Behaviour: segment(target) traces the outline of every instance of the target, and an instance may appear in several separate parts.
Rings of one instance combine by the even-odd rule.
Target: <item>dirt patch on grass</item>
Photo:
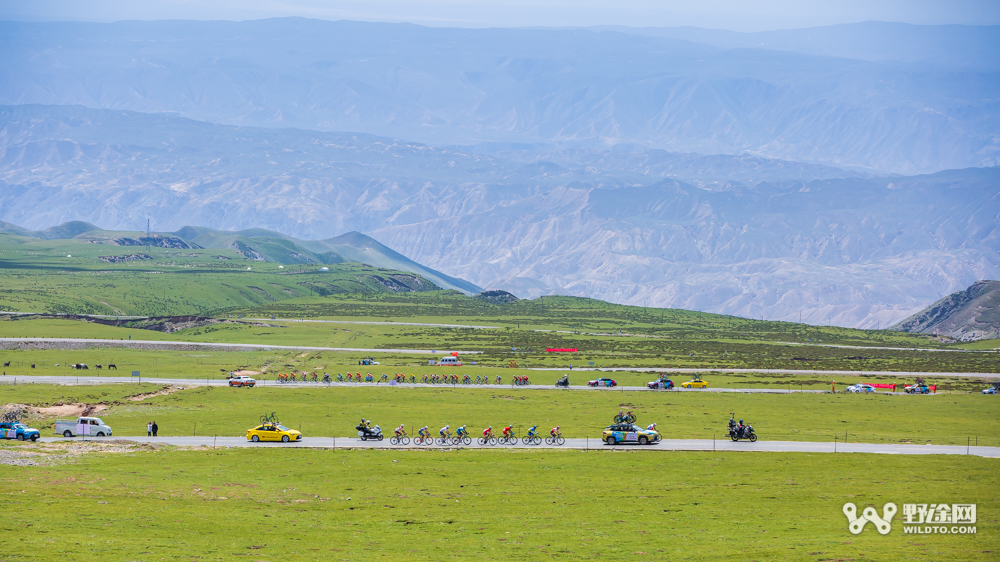
[[[233,373],[236,376],[249,376],[261,374],[257,371],[249,370],[243,369],[245,370],[238,370]]]
[[[53,417],[70,417],[91,416],[107,409],[109,406],[105,404],[94,404],[78,403],[64,404],[60,403],[55,405],[47,407],[38,407],[25,405],[21,405],[31,416],[36,417],[48,418]]]
[[[159,446],[151,444],[137,443],[124,440],[108,440],[99,442],[93,441],[71,441],[48,443],[19,443],[14,446],[0,446],[0,465],[19,466],[50,466],[71,461],[90,453],[128,453],[144,451],[155,451]]]
[[[153,392],[139,394],[127,397],[127,400],[132,401],[141,401],[149,397],[168,395],[186,389],[182,386],[170,385],[172,386],[165,387],[160,390]]]

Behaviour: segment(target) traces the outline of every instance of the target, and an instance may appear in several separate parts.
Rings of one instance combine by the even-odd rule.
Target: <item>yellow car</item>
[[[247,430],[247,439],[254,442],[265,441],[279,441],[284,442],[297,441],[301,441],[303,435],[297,430],[291,429],[279,424],[264,424]]]
[[[701,379],[701,377],[696,377],[689,381],[683,383],[680,385],[684,388],[708,388],[708,383]]]

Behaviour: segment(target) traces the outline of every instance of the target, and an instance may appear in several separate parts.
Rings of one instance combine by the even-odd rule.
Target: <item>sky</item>
[[[562,27],[608,25],[639,27],[662,27],[689,26],[747,32],[798,28],[867,21],[887,21],[926,25],[943,24],[1000,25],[1000,1],[994,0],[694,0],[296,0],[0,0],[0,20],[39,21],[65,20],[106,22],[125,20],[189,19],[202,20],[244,20],[293,16],[321,19],[396,22],[408,22],[432,26],[475,27]]]

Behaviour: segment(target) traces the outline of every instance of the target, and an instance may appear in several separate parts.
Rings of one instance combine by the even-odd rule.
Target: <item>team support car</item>
[[[680,385],[684,388],[707,388],[708,384],[700,377],[696,377],[691,380],[683,383]]]
[[[648,382],[647,384],[647,388],[652,389],[673,389],[674,385],[673,381],[669,379],[660,379],[660,380]]]
[[[228,383],[230,387],[254,387],[256,383],[255,379],[248,376],[242,375],[232,377]]]
[[[925,384],[916,384],[912,385],[906,386],[904,388],[905,393],[912,394],[929,394],[931,389]]]
[[[252,442],[269,441],[279,441],[283,442],[302,441],[302,434],[297,430],[291,429],[279,424],[263,424],[247,430],[247,440]]]
[[[41,435],[38,429],[32,428],[18,422],[5,422],[0,424],[0,438],[9,439],[16,439],[20,441],[30,440],[31,441],[37,441]]]
[[[982,394],[994,394],[992,395],[1000,394],[1000,389],[999,391],[997,387],[992,387],[982,390]]]
[[[875,393],[876,389],[871,385],[859,383],[849,386],[846,390],[851,393]]]
[[[588,386],[593,387],[613,387],[617,386],[616,380],[608,378],[601,378],[589,381],[588,382]]]
[[[657,443],[662,439],[658,431],[645,429],[637,425],[629,423],[620,423],[609,426],[603,431],[602,440],[606,443],[610,445],[621,443],[636,443],[642,445]]]

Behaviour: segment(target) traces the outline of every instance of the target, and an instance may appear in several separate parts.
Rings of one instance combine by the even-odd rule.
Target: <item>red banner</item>
[[[891,389],[895,391],[897,385],[894,383],[890,384],[876,383],[862,383],[876,388]]]
[[[549,352],[577,352],[580,351],[576,348],[547,348],[546,351]]]

